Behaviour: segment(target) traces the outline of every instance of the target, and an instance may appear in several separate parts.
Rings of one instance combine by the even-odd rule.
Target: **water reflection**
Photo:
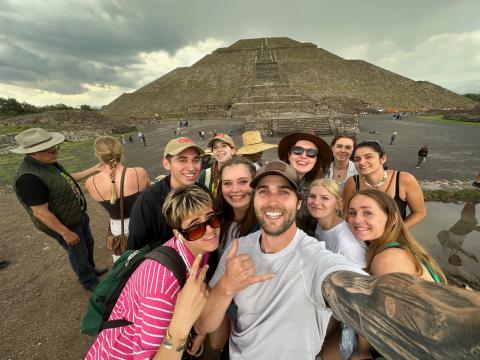
[[[415,236],[429,251],[445,272],[450,282],[460,285],[465,284],[476,290],[480,290],[480,226],[477,218],[480,213],[480,209],[478,204],[469,203],[461,204],[449,204],[430,202],[427,205],[428,216],[426,220],[414,228],[413,232]]]

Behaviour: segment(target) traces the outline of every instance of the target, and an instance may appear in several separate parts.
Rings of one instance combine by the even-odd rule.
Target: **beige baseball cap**
[[[220,141],[224,142],[233,148],[236,148],[235,144],[233,140],[229,135],[223,133],[219,133],[216,135],[211,139],[209,141],[207,144],[208,147],[213,148],[213,145],[215,141]]]
[[[185,137],[179,137],[181,138],[176,138],[169,141],[166,146],[164,152],[164,159],[168,155],[174,156],[189,148],[194,148],[200,155],[204,155],[204,150],[189,138]]]

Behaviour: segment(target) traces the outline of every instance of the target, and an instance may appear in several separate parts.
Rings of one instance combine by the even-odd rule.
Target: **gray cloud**
[[[0,0],[0,82],[35,87],[64,94],[79,94],[86,90],[80,83],[89,82],[131,88],[139,86],[130,70],[140,63],[138,53],[164,50],[171,54],[188,45],[210,38],[222,39],[227,45],[241,38],[264,36],[287,36],[300,41],[310,41],[327,50],[339,54],[361,54],[350,49],[357,46],[368,46],[368,61],[380,63],[385,57],[385,51],[401,51],[407,53],[415,50],[417,45],[438,34],[471,32],[480,28],[476,17],[480,10],[480,2],[473,0],[452,2],[448,0],[405,0],[401,2],[392,0],[349,1],[345,0],[306,0],[297,2],[276,0],[253,0],[236,1],[214,0],[191,1],[183,0],[146,0],[137,2],[126,0],[96,0],[85,1],[59,0],[46,3],[32,0],[16,1]],[[462,84],[451,84],[458,92]]]

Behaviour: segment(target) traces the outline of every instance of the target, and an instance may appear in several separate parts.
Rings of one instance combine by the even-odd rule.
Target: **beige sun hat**
[[[260,131],[247,131],[242,134],[242,142],[243,146],[238,149],[238,154],[243,155],[254,154],[260,152],[277,147],[278,145],[274,144],[264,143],[261,135]]]
[[[65,136],[60,133],[56,132],[49,132],[43,129],[39,128],[31,128],[26,130],[15,136],[15,139],[19,145],[18,147],[10,150],[11,152],[21,154],[28,154],[37,152],[45,150],[61,143],[65,141]]]

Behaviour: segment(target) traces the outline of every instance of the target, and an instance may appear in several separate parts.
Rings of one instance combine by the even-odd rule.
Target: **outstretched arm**
[[[95,165],[86,169],[73,173],[70,174],[75,181],[80,181],[86,177],[91,175],[97,172],[99,172],[103,170],[104,165],[103,163],[99,163]]]
[[[421,280],[414,276],[397,273],[374,277],[346,271],[339,271],[328,275],[322,285],[322,293],[337,318],[355,329],[357,333],[362,335],[387,359],[463,359],[479,357],[480,352],[480,296],[478,292],[467,291],[453,286],[441,285]]]

